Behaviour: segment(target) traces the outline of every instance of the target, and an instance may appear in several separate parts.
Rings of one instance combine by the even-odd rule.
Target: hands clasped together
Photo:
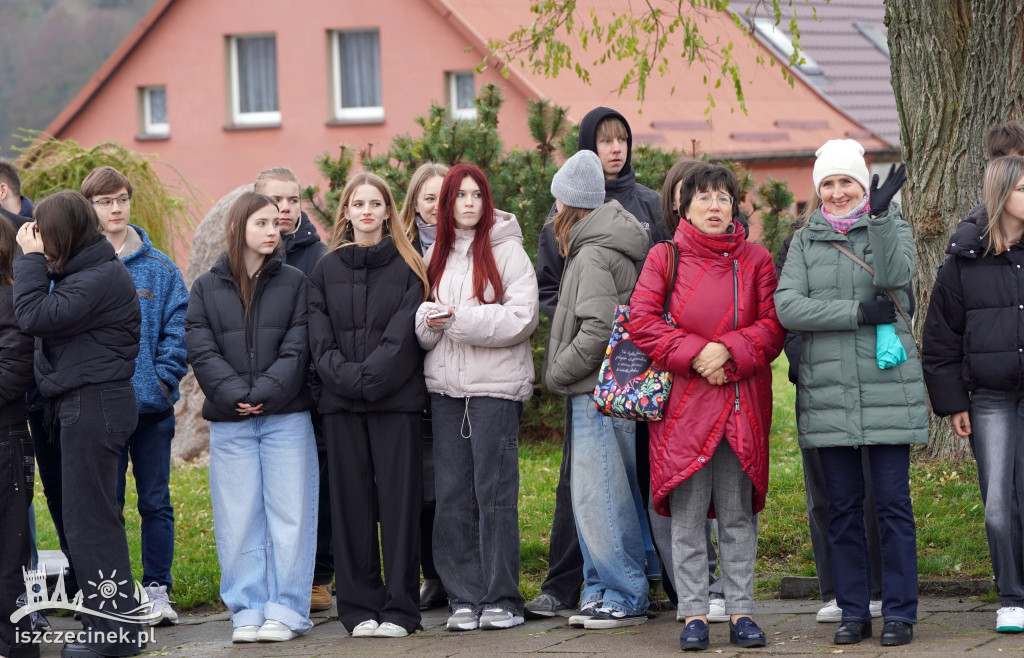
[[[725,371],[725,364],[732,359],[731,353],[723,344],[715,342],[709,342],[693,360],[690,365],[692,369],[707,380],[711,384],[717,386],[727,384],[730,380]]]

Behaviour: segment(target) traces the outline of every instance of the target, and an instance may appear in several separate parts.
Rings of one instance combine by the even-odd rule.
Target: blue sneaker
[[[748,615],[740,618],[734,623],[730,620],[730,642],[743,648],[760,647],[766,646],[766,637],[764,633],[754,621]]]
[[[709,630],[707,624],[698,618],[686,624],[680,636],[680,646],[683,651],[707,650],[709,646]]]

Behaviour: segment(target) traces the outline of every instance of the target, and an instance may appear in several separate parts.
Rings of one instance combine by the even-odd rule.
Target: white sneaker
[[[816,621],[820,623],[827,623],[842,622],[842,609],[838,606],[835,598],[828,600],[825,606],[818,611],[816,617]]]
[[[524,617],[498,607],[492,607],[490,608],[485,608],[479,619],[479,625],[482,630],[494,630],[510,628],[524,623]]]
[[[1019,633],[1024,632],[1024,608],[1018,607],[1001,607],[997,612],[996,631],[1002,633]]]
[[[724,598],[719,596],[712,596],[709,600],[709,605],[708,622],[726,622],[730,621],[730,616],[726,614]],[[682,620],[685,621],[685,616]]]
[[[568,626],[581,628],[585,627],[585,622],[596,614],[600,607],[601,601],[595,601],[582,606],[579,613],[569,617],[568,622]]]
[[[479,616],[472,608],[466,607],[458,607],[452,614],[447,621],[446,628],[450,631],[463,631],[474,630],[479,627]]]
[[[168,626],[178,624],[178,615],[171,607],[167,591],[167,587],[154,582],[149,585],[145,586],[146,593],[152,605],[152,611],[160,613],[160,616],[148,622],[149,626]]]
[[[870,614],[872,618],[877,618],[881,617],[882,613],[882,602],[879,600],[871,600],[869,603],[869,608]]]
[[[257,640],[261,642],[281,642],[288,641],[300,635],[295,632],[279,621],[273,620],[266,620],[263,625],[259,628],[257,635]]]
[[[372,633],[373,637],[381,637],[396,638],[405,637],[409,635],[408,631],[404,628],[396,624],[389,622],[384,622],[377,626],[376,630]]]
[[[257,642],[257,638],[259,627],[254,625],[248,625],[244,626],[234,627],[232,635],[232,643],[250,643]]]
[[[370,619],[360,623],[352,630],[351,637],[374,637],[379,626],[378,621]]]

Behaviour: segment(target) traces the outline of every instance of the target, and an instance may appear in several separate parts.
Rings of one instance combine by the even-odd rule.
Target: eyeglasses
[[[105,197],[92,201],[92,203],[103,208],[109,208],[115,202],[122,207],[130,204],[131,197],[126,194],[118,197]]]
[[[733,202],[733,198],[728,195],[698,194],[693,198],[699,203],[706,206],[710,206],[713,201],[717,201],[721,206],[732,206]]]

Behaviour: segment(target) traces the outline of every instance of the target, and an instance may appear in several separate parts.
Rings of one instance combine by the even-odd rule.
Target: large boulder
[[[176,422],[176,435],[172,445],[172,460],[177,461],[195,461],[204,462],[208,459],[209,441],[209,422],[202,418],[201,411],[205,398],[190,368],[180,385],[181,397],[175,406]],[[254,189],[251,183],[235,189],[217,202],[202,221],[195,231],[184,278],[187,286],[191,287],[193,281],[200,275],[209,270],[223,251],[226,218],[229,207],[242,193]]]

